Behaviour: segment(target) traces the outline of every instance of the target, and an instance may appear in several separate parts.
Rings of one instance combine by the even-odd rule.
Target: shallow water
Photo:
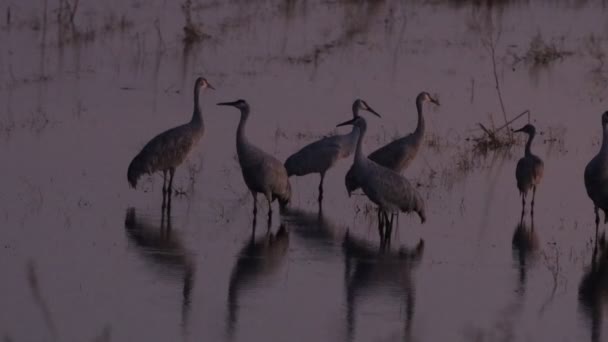
[[[0,177],[4,180],[0,197],[0,261],[2,304],[0,334],[6,341],[152,341],[169,340],[262,341],[266,340],[453,341],[606,340],[607,257],[600,249],[594,264],[594,216],[583,183],[583,167],[597,152],[601,138],[600,118],[608,85],[606,4],[601,1],[487,1],[476,7],[467,1],[240,1],[193,1],[190,20],[208,37],[192,44],[183,43],[184,9],[171,1],[79,2],[74,25],[59,25],[57,1],[0,1],[0,40],[5,48],[0,57]],[[327,173],[323,212],[317,212],[317,175],[292,178],[292,209],[280,218],[276,207],[270,235],[266,235],[266,204],[261,200],[257,228],[252,237],[252,203],[238,168],[234,138],[238,111],[213,105],[217,102],[246,98],[253,108],[247,131],[251,141],[282,160],[308,142],[336,130],[334,125],[349,118],[352,101],[360,96],[384,117],[368,117],[367,151],[415,128],[414,98],[423,89],[440,98],[441,107],[426,106],[427,142],[405,175],[417,186],[427,203],[427,224],[402,214],[390,250],[381,252],[373,209],[364,196],[347,197],[342,180],[352,160],[344,160]],[[204,75],[218,90],[202,93],[205,134],[201,143],[175,175],[176,196],[169,216],[161,215],[161,177],[144,178],[138,190],[129,189],[125,173],[130,160],[154,134],[188,120],[192,111],[191,87],[197,75]],[[533,231],[529,212],[520,226],[521,205],[514,178],[515,165],[523,153],[523,136],[513,148],[476,154],[471,138],[483,135],[477,124],[501,126],[504,121],[495,85],[490,45],[493,40],[501,93],[508,118],[530,109],[530,118],[540,132],[532,148],[545,162],[545,174],[537,195]],[[569,53],[546,65],[523,59],[535,38]],[[522,117],[512,125],[517,129],[528,120]]]

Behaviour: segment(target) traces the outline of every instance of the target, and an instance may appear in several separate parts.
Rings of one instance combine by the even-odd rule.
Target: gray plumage
[[[522,199],[522,211],[525,207],[525,199],[527,194],[531,189],[533,192],[533,196],[531,205],[533,210],[536,189],[542,178],[544,169],[544,165],[542,160],[531,152],[531,145],[536,133],[535,126],[528,124],[518,130],[513,132],[523,132],[528,134],[528,138],[525,149],[525,155],[518,162],[516,168],[516,174],[517,186],[520,192]]]
[[[237,153],[239,162],[245,182],[252,194],[254,201],[254,218],[257,211],[257,194],[261,193],[266,197],[269,207],[269,219],[271,216],[271,203],[275,198],[279,200],[281,207],[285,207],[289,202],[291,195],[291,189],[287,173],[282,163],[274,157],[250,143],[246,137],[245,132],[245,126],[250,112],[250,108],[247,102],[243,100],[238,100],[233,102],[218,103],[218,105],[235,107],[239,109],[241,114],[236,136]]]
[[[418,123],[415,131],[404,137],[395,140],[371,153],[368,157],[371,160],[398,173],[400,173],[409,166],[417,154],[422,144],[425,129],[425,125],[422,108],[424,102],[430,102],[439,105],[439,101],[432,97],[426,92],[421,92],[416,99],[416,105],[418,117]],[[349,196],[352,192],[360,187],[359,183],[355,177],[352,168],[347,172],[345,179],[346,186]]]
[[[359,183],[363,191],[370,200],[380,207],[378,208],[385,213],[395,214],[399,212],[406,212],[404,213],[416,212],[420,218],[422,223],[426,221],[424,201],[415,188],[409,182],[409,181],[397,173],[385,167],[378,164],[364,156],[362,149],[362,144],[367,127],[365,119],[359,117],[341,124],[338,126],[350,124],[355,125],[359,128],[360,133],[356,148],[354,161],[352,169],[355,177],[360,181]]]
[[[358,136],[358,129],[354,126],[350,133],[342,135],[337,135],[326,137],[307,145],[286,159],[285,166],[288,176],[296,175],[301,176],[313,173],[319,173],[321,178],[319,185],[319,202],[323,198],[323,185],[325,174],[338,160],[350,156],[354,150]],[[353,117],[358,117],[360,109],[368,111],[380,117],[364,100],[356,99],[352,106]]]
[[[214,89],[204,78],[200,77],[196,79],[194,87],[194,110],[190,122],[173,128],[161,133],[148,142],[141,151],[131,162],[128,168],[127,178],[131,187],[135,188],[138,180],[143,174],[150,174],[159,171],[163,171],[163,192],[165,192],[166,173],[170,172],[170,177],[168,190],[171,191],[173,177],[175,170],[185,159],[194,146],[199,142],[204,132],[204,126],[201,111],[199,104],[199,93],[201,89],[209,88]]]
[[[599,225],[599,216],[598,209],[603,210],[605,215],[605,224],[608,220],[608,110],[602,114],[602,121],[603,135],[602,144],[599,152],[586,166],[584,174],[585,187],[588,195],[594,203],[594,210],[596,218],[596,232]]]

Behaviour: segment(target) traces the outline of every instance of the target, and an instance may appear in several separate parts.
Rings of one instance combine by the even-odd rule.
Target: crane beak
[[[357,118],[353,118],[353,119],[347,121],[339,124],[335,127],[337,127],[349,125],[351,125],[355,122]]]
[[[237,101],[232,101],[234,102],[222,102],[216,104],[219,106],[236,106]]]
[[[375,110],[368,106],[367,109],[369,112],[381,118],[381,115],[375,111]]]
[[[436,105],[440,106],[438,105],[440,105],[439,101],[435,98],[432,98],[431,96],[430,101]]]
[[[512,132],[523,132],[523,128],[524,130],[523,126],[522,128],[515,130],[512,129]]]
[[[212,84],[207,83],[207,88],[211,89],[212,90],[216,90],[216,88],[211,85]]]

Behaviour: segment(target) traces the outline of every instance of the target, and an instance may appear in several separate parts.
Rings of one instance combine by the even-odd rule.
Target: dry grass
[[[503,149],[508,149],[516,143],[516,139],[507,130],[502,132],[493,132],[487,133],[486,131],[483,135],[469,138],[467,138],[468,141],[472,141],[474,145],[473,146],[474,151],[481,154],[487,154],[492,151]]]

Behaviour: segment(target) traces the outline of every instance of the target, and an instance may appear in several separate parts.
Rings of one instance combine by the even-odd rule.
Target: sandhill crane
[[[439,101],[431,96],[428,92],[421,92],[416,98],[416,105],[418,117],[418,123],[415,131],[404,137],[395,140],[371,153],[368,158],[376,163],[399,173],[409,166],[419,150],[423,140],[424,135],[425,125],[423,114],[423,103],[428,102],[439,105]],[[345,183],[349,196],[354,191],[360,187],[359,183],[355,177],[351,167],[345,177]]]
[[[584,176],[585,185],[588,195],[594,203],[595,220],[596,226],[596,238],[600,221],[598,209],[604,210],[604,223],[608,222],[608,110],[602,114],[602,121],[603,135],[602,144],[599,152],[587,165],[585,169]]]
[[[379,228],[381,237],[390,238],[392,226],[392,217],[389,224],[388,213],[396,214],[400,211],[405,213],[416,212],[419,216],[423,224],[426,219],[424,202],[422,198],[415,188],[405,178],[393,171],[372,161],[363,155],[362,144],[367,128],[365,118],[358,117],[340,124],[337,126],[350,125],[356,125],[359,129],[360,133],[356,148],[353,166],[353,173],[367,197],[379,207]],[[382,232],[383,226],[385,226],[386,231]]]
[[[354,125],[352,131],[348,134],[325,137],[319,140],[307,145],[292,155],[286,160],[285,165],[288,175],[302,176],[312,173],[319,173],[320,177],[318,201],[321,202],[323,197],[323,185],[325,174],[339,159],[349,157],[354,150],[358,135],[358,130]],[[370,112],[379,117],[381,116],[367,104],[364,100],[356,99],[352,106],[353,117],[359,117],[359,110],[365,110]]]
[[[163,200],[166,193],[170,198],[175,170],[185,159],[188,154],[201,138],[204,132],[204,126],[199,101],[199,94],[201,89],[215,89],[205,78],[199,77],[195,80],[194,91],[194,108],[192,117],[190,122],[173,128],[161,133],[148,142],[141,151],[133,159],[129,165],[127,175],[128,181],[131,187],[135,188],[139,177],[144,174],[150,174],[161,170],[163,174]],[[167,171],[170,176],[168,187],[166,183]]]
[[[518,162],[516,168],[516,176],[517,184],[522,200],[522,212],[525,208],[525,199],[527,196],[528,191],[532,189],[533,195],[531,205],[531,210],[533,213],[534,207],[534,202],[536,189],[542,179],[544,167],[543,161],[531,152],[531,145],[536,133],[536,130],[534,126],[530,124],[526,124],[525,126],[512,132],[523,132],[528,134],[528,138],[525,149],[525,155]]]
[[[236,137],[237,153],[239,162],[245,182],[251,192],[253,198],[254,206],[253,212],[254,216],[254,223],[257,212],[257,194],[261,193],[266,197],[268,204],[268,222],[272,217],[272,208],[271,203],[275,198],[279,200],[282,209],[289,203],[291,195],[291,188],[286,170],[282,163],[274,157],[255,146],[248,141],[245,135],[245,126],[251,109],[245,100],[240,99],[233,102],[229,102],[217,103],[221,106],[232,106],[240,110],[241,117],[238,126]]]

